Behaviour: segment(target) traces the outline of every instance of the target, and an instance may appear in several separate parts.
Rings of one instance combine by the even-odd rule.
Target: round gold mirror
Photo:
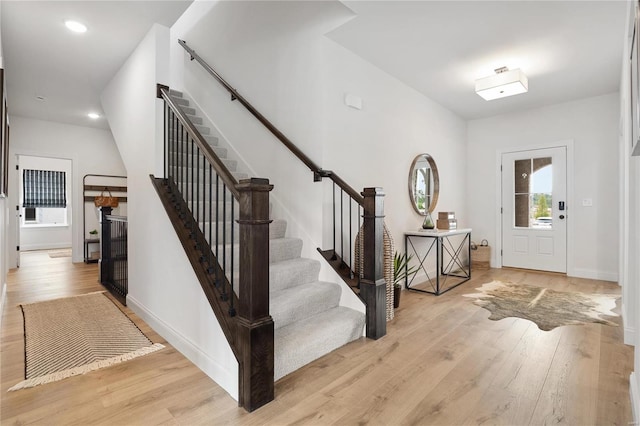
[[[428,154],[419,154],[413,161],[410,169],[408,182],[409,186],[409,194],[414,210],[421,215],[426,216],[427,211],[433,212],[437,204],[439,193],[439,177],[437,168],[434,159]]]

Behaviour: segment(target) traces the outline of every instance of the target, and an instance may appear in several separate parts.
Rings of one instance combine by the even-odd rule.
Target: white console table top
[[[471,228],[462,228],[460,229],[450,230],[428,229],[430,230],[425,229],[421,229],[414,231],[409,231],[405,232],[405,235],[412,236],[441,237],[445,237],[462,234],[470,234],[472,230]]]

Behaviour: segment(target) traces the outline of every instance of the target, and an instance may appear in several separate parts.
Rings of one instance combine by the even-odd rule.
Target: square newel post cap
[[[379,197],[386,196],[382,187],[370,187],[368,188],[364,188],[363,192],[360,194],[364,197],[381,196]]]
[[[264,178],[250,178],[240,180],[236,188],[239,192],[256,191],[261,191],[268,192],[272,190],[274,186],[270,184],[268,179]]]

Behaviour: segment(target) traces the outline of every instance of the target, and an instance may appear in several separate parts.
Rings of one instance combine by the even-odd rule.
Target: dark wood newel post
[[[240,265],[243,265],[240,275],[238,313],[238,345],[240,349],[239,405],[251,412],[274,399],[274,324],[269,312],[269,222],[269,193],[273,188],[267,179],[252,178],[241,181],[236,187],[239,192],[239,209]]]
[[[100,239],[100,245],[101,249],[100,256],[100,282],[103,283],[108,282],[113,273],[109,272],[112,270],[111,251],[111,235],[110,233],[111,229],[110,222],[107,218],[107,216],[112,214],[112,207],[100,207],[101,230]]]
[[[377,339],[386,334],[386,282],[384,278],[383,257],[383,230],[384,208],[384,193],[382,188],[365,188],[362,194],[364,198],[363,231],[364,236],[363,245],[363,277],[360,282],[360,293],[366,305],[366,334],[368,338]]]

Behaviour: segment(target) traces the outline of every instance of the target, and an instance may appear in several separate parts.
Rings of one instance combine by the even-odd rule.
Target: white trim
[[[640,425],[640,390],[638,386],[638,381],[636,377],[636,372],[632,372],[630,376],[630,396],[632,408],[633,422],[634,425]]]
[[[6,282],[5,281],[2,285],[2,292],[0,300],[0,328],[1,330],[2,323],[2,319],[4,312],[4,307],[6,298],[7,286]],[[4,278],[3,276],[2,279]]]
[[[163,337],[176,349],[192,362],[220,386],[227,391],[232,398],[238,401],[238,392],[239,380],[237,371],[235,375],[218,363],[204,352],[193,342],[181,334],[155,315],[147,308],[133,297],[127,295],[127,306],[131,309],[155,331]]]
[[[635,329],[634,327],[624,326],[624,344],[631,346],[636,346]]]
[[[574,268],[573,273],[568,275],[574,277],[591,279],[598,280],[617,282],[618,280],[618,272],[611,272],[603,271],[581,268]]]
[[[35,244],[21,245],[20,250],[22,252],[26,251],[39,250],[62,249],[66,249],[72,247],[72,243],[69,241],[66,242],[48,243]],[[73,254],[73,248],[72,251]]]
[[[502,233],[502,216],[501,212],[502,204],[502,174],[501,170],[503,154],[552,148],[564,147],[566,150],[566,197],[567,209],[569,213],[574,205],[574,141],[570,139],[548,143],[544,143],[539,145],[497,149],[496,152],[496,179],[495,184],[496,214],[495,218],[496,228],[496,249],[492,255],[491,262],[491,266],[497,268],[502,268],[502,256],[499,255],[503,248]],[[574,235],[574,221],[568,219],[567,224],[567,254],[566,252],[567,263],[566,268],[568,276],[576,276],[573,256],[574,250],[574,244],[572,236]]]
[[[83,226],[82,221],[82,209],[85,201],[79,199],[82,198],[81,185],[81,178],[79,168],[79,158],[77,154],[65,155],[61,155],[54,152],[40,151],[35,151],[19,148],[13,152],[15,164],[18,164],[18,156],[27,156],[51,158],[71,160],[71,190],[72,194],[71,207],[71,224],[67,224],[72,227],[72,262],[77,263],[83,262],[83,245],[84,231],[80,228]],[[12,226],[18,221],[18,217],[13,219],[10,217],[9,223],[10,232],[15,232],[15,230],[11,230]],[[19,197],[10,195],[11,200],[17,205]],[[17,253],[10,263],[15,267]]]

